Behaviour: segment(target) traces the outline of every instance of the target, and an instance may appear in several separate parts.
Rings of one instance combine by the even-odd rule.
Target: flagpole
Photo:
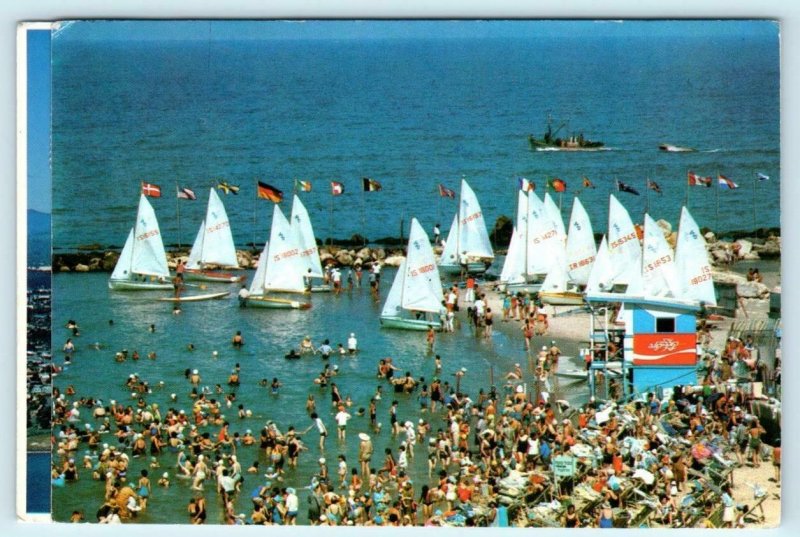
[[[753,177],[753,200],[752,204],[753,220],[753,227],[754,235],[757,231],[756,208],[756,190],[757,192],[756,186],[758,178],[757,175]]]
[[[365,198],[364,185],[363,183],[364,181],[362,177],[362,184],[361,207],[361,231],[362,237],[365,237]]]
[[[257,178],[254,178],[254,182],[256,183],[256,187],[255,191],[257,195],[254,199],[253,220],[253,234],[252,245],[254,250],[258,249],[256,244],[257,222],[257,215],[258,187],[257,182],[258,182]]]
[[[650,184],[649,177],[646,177],[645,191],[646,195],[645,201],[645,209],[644,213],[647,214],[649,213],[649,190]]]
[[[333,191],[331,191],[330,201],[329,206],[329,246],[333,246],[333,235],[332,237],[333,231],[333,197],[334,199]]]
[[[688,178],[688,174],[689,172],[687,170],[686,176],[686,180],[685,184],[686,184],[685,205],[686,208],[689,209],[689,189],[690,187]]]
[[[178,239],[178,249],[181,250],[181,235],[180,214],[180,205],[179,203],[180,199],[177,195],[179,191],[178,184],[176,180],[176,213],[177,217]]]

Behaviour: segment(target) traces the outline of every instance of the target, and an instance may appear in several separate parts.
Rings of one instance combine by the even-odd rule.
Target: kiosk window
[[[670,317],[668,318],[656,318],[656,333],[675,333],[675,318]]]

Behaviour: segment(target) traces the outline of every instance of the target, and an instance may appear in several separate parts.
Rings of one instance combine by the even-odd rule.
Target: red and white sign
[[[692,366],[696,365],[696,333],[684,334],[637,334],[633,336],[633,365],[660,366],[682,366],[687,365]]]

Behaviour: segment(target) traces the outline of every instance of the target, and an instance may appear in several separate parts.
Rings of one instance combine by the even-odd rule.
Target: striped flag
[[[524,192],[535,191],[535,183],[534,183],[523,177],[518,178],[519,189]]]
[[[379,191],[383,188],[379,182],[366,177],[362,177],[363,186],[363,190],[371,192],[372,191]]]
[[[344,192],[344,186],[341,182],[331,181],[331,191],[333,196],[338,196],[343,194]]]
[[[193,191],[188,188],[183,188],[177,187],[177,198],[180,199],[192,200],[196,200],[196,195]]]
[[[283,192],[280,190],[270,185],[260,181],[257,181],[257,197],[261,199],[267,199],[275,203],[280,203],[283,198]]]
[[[654,181],[652,181],[648,179],[648,185],[647,185],[649,189],[654,191],[659,194],[663,194],[661,189],[659,185]]]
[[[770,179],[768,175],[758,172],[756,175],[759,181],[765,181]]]
[[[719,173],[718,178],[718,183],[720,188],[729,189],[736,189],[740,186],[725,176]]]
[[[230,184],[225,181],[219,181],[217,187],[218,189],[223,191],[226,195],[230,193],[237,195],[241,187],[234,185]]]
[[[567,183],[559,178],[553,178],[548,181],[548,186],[553,189],[553,191],[561,193],[566,191],[567,187]]]
[[[712,178],[699,176],[690,171],[687,174],[688,186],[701,186],[710,187],[712,183]]]
[[[305,192],[311,192],[312,190],[312,186],[310,182],[311,181],[307,181],[297,180],[295,182],[298,189]]]
[[[149,197],[160,198],[161,196],[161,190],[160,186],[152,183],[146,182],[141,182],[141,190],[144,195]]]
[[[456,194],[453,190],[446,188],[444,185],[440,184],[438,186],[440,196],[443,197],[447,197],[453,199],[455,199]]]

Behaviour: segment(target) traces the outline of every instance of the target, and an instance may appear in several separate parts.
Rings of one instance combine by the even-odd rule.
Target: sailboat
[[[307,210],[300,200],[299,196],[295,195],[293,199],[291,218],[291,226],[296,235],[300,249],[300,256],[303,262],[304,267],[303,274],[304,278],[320,279],[324,276],[321,264],[314,231]],[[327,284],[311,284],[311,292],[327,292],[331,291],[331,285]],[[308,281],[305,286],[308,287]]]
[[[680,298],[674,253],[664,237],[663,232],[652,217],[645,213],[644,218],[644,234],[642,254],[642,287],[644,295],[650,297],[663,297]]]
[[[466,181],[462,179],[460,195],[459,209],[454,217],[439,264],[439,269],[443,272],[449,274],[460,274],[465,265],[468,273],[484,273],[494,257],[481,207],[474,192]]]
[[[583,295],[579,288],[586,286],[596,255],[593,231],[588,215],[578,198],[574,199],[565,249],[556,248],[556,260],[547,275],[540,291],[540,297],[544,303],[555,305],[578,305],[583,303]]]
[[[412,218],[410,230],[407,256],[398,269],[381,314],[380,321],[383,327],[413,330],[426,330],[430,327],[438,329],[442,326],[439,317],[442,307],[443,293],[439,273],[428,237],[416,218]]]
[[[249,289],[250,295],[247,301],[247,307],[286,309],[308,309],[312,306],[309,302],[270,296],[273,293],[304,293],[303,269],[305,265],[300,256],[300,249],[297,243],[296,235],[277,204],[274,209],[270,238],[260,255],[257,268]]]
[[[157,290],[172,289],[165,251],[157,220],[153,209],[145,196],[141,193],[135,225],[130,231],[117,263],[108,283],[109,289],[120,291],[149,290]]]
[[[641,292],[641,267],[642,253],[638,235],[628,212],[612,193],[610,197],[609,207],[608,244],[611,264],[614,269],[613,285],[626,286],[625,294],[636,294]]]
[[[614,268],[611,263],[610,254],[605,235],[604,235],[598,248],[597,253],[588,278],[585,290],[587,294],[591,294],[606,293],[610,292],[613,286]]]
[[[245,277],[225,272],[208,270],[206,266],[213,265],[235,269],[239,268],[235,247],[228,218],[223,203],[212,187],[211,187],[205,220],[201,222],[199,230],[191,250],[184,275],[185,279],[190,280],[209,282],[232,283],[242,281]]]
[[[686,207],[683,207],[680,218],[675,258],[677,277],[677,293],[681,299],[703,303],[708,306],[717,306],[711,268],[708,257],[705,240],[697,224]]]

